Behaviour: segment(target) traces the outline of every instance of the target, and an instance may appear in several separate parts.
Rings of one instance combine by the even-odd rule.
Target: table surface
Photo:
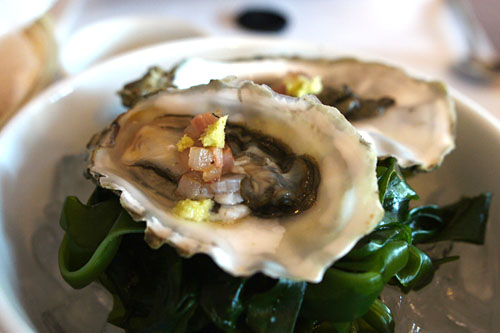
[[[259,36],[276,36],[288,39],[303,40],[320,43],[343,50],[349,50],[383,57],[390,61],[405,65],[443,81],[480,104],[500,121],[500,85],[486,85],[464,79],[449,69],[467,53],[467,46],[462,28],[453,15],[446,0],[416,0],[410,1],[388,0],[312,0],[308,1],[292,0],[242,1],[213,0],[209,1],[201,0],[150,0],[146,1],[124,0],[117,1],[107,0],[61,0],[52,11],[57,20],[57,32],[62,43],[68,40],[78,29],[109,18],[137,16],[152,16],[179,20],[197,27],[210,36],[255,36],[256,34],[240,28],[235,21],[236,15],[246,8],[264,8],[276,10],[284,14],[288,23],[285,29],[278,33],[258,33]],[[486,5],[500,7],[499,2],[492,0],[484,0]],[[500,11],[491,11],[498,16]],[[500,22],[497,27],[500,37]]]

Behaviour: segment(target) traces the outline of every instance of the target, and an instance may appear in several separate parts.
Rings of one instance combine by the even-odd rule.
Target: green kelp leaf
[[[309,284],[304,300],[304,314],[307,318],[335,322],[348,322],[359,318],[365,314],[378,296],[387,282],[400,270],[406,266],[408,259],[408,245],[406,241],[392,241],[372,255],[358,261],[352,260],[341,260],[327,270],[322,281],[318,284]]]
[[[214,263],[212,271],[206,274],[207,278],[202,281],[202,287],[200,300],[200,304],[207,315],[217,326],[226,331],[235,331],[237,326],[238,320],[245,308],[243,303],[242,296],[243,289],[247,281],[247,278],[235,278],[217,268]]]
[[[60,225],[65,231],[72,250],[80,254],[72,260],[76,261],[77,267],[83,264],[90,258],[97,247],[109,232],[121,212],[122,208],[117,200],[110,200],[98,203],[92,206],[88,206],[80,202],[78,198],[71,196],[66,198],[60,218]]]
[[[189,319],[188,325],[186,331],[187,332],[196,332],[200,333],[207,332],[207,333],[212,332],[218,332],[222,330],[216,326],[210,319],[206,314],[204,310],[199,306],[197,306],[195,311],[193,315]]]
[[[358,326],[360,332],[369,332],[386,333],[390,333],[394,332],[395,326],[392,313],[390,309],[379,299],[376,299],[370,307],[368,311],[362,318],[358,320]]]
[[[411,244],[412,238],[412,231],[410,227],[399,223],[391,223],[393,224],[388,224],[377,227],[373,232],[367,235],[357,242],[355,246],[348,254],[344,256],[343,260],[360,260],[368,256],[373,254],[390,242],[395,241],[404,241],[409,244]]]
[[[428,284],[432,279],[435,269],[432,261],[424,252],[412,245],[409,248],[409,258],[406,266],[396,274],[396,278],[402,286],[402,289],[407,292],[412,289],[416,290]]]
[[[405,224],[409,225],[413,229],[414,239],[415,243],[433,242],[446,240],[461,241],[477,244],[483,244],[484,242],[491,198],[491,193],[485,193],[478,196],[469,198],[464,198],[453,204],[441,208],[435,205],[424,206],[413,209],[408,220]]]
[[[66,232],[59,250],[59,268],[64,279],[74,288],[82,288],[98,278],[104,271],[115,255],[120,243],[122,235],[129,233],[144,233],[144,224],[135,222],[130,217],[121,207],[117,197],[113,196],[112,198],[102,202],[97,202],[93,205],[84,205],[76,197],[68,197],[64,204],[60,220],[60,224]]]
[[[326,271],[322,281],[318,284],[309,284],[304,299],[303,310],[301,314],[308,318],[324,321],[339,322],[347,322],[359,318],[367,312],[370,306],[380,293],[384,286],[384,283],[380,274],[375,272],[357,273],[349,272],[334,268],[331,268]]]
[[[117,199],[117,194],[110,190],[102,188],[97,186],[94,190],[91,195],[87,201],[87,205],[89,206],[93,206],[101,202],[108,201],[108,200]]]
[[[444,264],[455,261],[459,259],[459,256],[450,256],[446,257],[437,259],[432,259],[432,262],[435,270],[436,270],[443,264]]]
[[[306,321],[301,318],[300,319],[295,330],[295,333],[358,333],[358,327],[356,322],[339,322],[335,323],[324,321]]]
[[[443,221],[439,214],[441,208],[436,205],[427,205],[414,208],[410,211],[409,217],[407,221],[403,221],[403,223],[411,228],[412,232],[412,239],[415,244],[421,243],[435,236],[443,226]]]
[[[408,251],[408,243],[404,241],[392,241],[385,245],[384,247],[377,251],[372,255],[359,260],[350,260],[347,258],[343,258],[336,263],[335,263],[333,267],[353,272],[375,272],[381,275],[382,280],[386,283],[401,269],[406,266],[409,254]]]
[[[489,194],[462,200],[458,203],[441,208],[431,205],[408,210],[408,203],[418,197],[407,184],[394,159],[387,159],[378,163],[377,171],[382,205],[386,211],[384,219],[374,231],[360,240],[350,252],[326,271],[323,281],[318,284],[298,283],[282,279],[278,281],[260,274],[247,278],[236,278],[219,269],[207,255],[196,255],[189,259],[180,257],[174,249],[166,245],[154,251],[143,240],[144,224],[133,222],[119,205],[118,198],[110,191],[97,189],[85,205],[72,197],[68,198],[62,213],[60,222],[66,234],[60,249],[60,267],[63,275],[74,287],[81,287],[97,278],[113,294],[114,304],[108,321],[130,332],[217,332],[222,331],[245,332],[350,332],[391,332],[394,324],[389,310],[377,298],[387,282],[396,283],[405,291],[420,288],[427,284],[440,264],[456,259],[452,257],[431,260],[427,255],[411,244],[447,239],[471,241],[478,243],[483,241],[490,200]]]
[[[101,280],[102,284],[112,293],[115,299],[114,307],[108,319],[111,323],[131,332],[147,331],[152,332],[183,332],[187,329],[189,320],[196,313],[198,285],[197,277],[184,274],[183,260],[174,249],[168,246],[163,246],[156,250],[150,248],[143,239],[143,235],[127,235],[123,239],[118,252]]]
[[[293,332],[295,325],[302,303],[306,287],[306,282],[297,282],[281,278],[272,289],[266,292],[254,295],[248,300],[245,323],[250,327],[252,332]]]
[[[377,175],[379,190],[379,194],[385,214],[381,224],[399,222],[407,219],[409,212],[409,201],[418,199],[418,195],[416,193],[406,182],[405,178],[398,165],[396,159],[392,158],[388,158],[378,163],[377,170]]]
[[[331,323],[331,325],[335,330],[334,332],[341,333],[360,333],[359,328],[356,322],[354,320],[353,322],[339,323]],[[315,328],[313,332],[318,333],[325,332],[323,333],[328,333],[332,332],[332,330],[328,330],[328,326],[330,326],[325,324],[327,323],[323,323],[323,324]]]

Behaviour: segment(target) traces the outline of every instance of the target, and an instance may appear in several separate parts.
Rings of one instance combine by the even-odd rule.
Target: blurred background
[[[316,0],[304,1],[294,0],[240,1],[212,0],[149,0],[145,1],[125,0],[116,1],[108,0],[6,0],[1,3],[0,26],[0,77],[2,84],[0,91],[0,122],[4,122],[25,102],[44,87],[67,76],[74,75],[99,62],[121,53],[144,46],[178,39],[205,36],[258,36],[310,41],[336,48],[383,58],[396,63],[409,66],[427,75],[444,81],[483,106],[500,120],[500,63],[498,56],[500,45],[500,0],[469,1],[465,0],[417,0],[409,1],[387,0]]]

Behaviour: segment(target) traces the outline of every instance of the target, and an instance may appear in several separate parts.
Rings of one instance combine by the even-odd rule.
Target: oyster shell
[[[95,138],[88,171],[100,186],[120,192],[122,205],[135,219],[147,221],[146,240],[154,248],[168,242],[186,256],[198,253],[207,253],[222,268],[233,275],[246,276],[260,271],[272,277],[281,277],[318,282],[329,265],[350,250],[357,240],[372,230],[384,215],[379,201],[375,171],[377,155],[336,109],[323,105],[312,95],[299,99],[277,94],[268,87],[251,82],[225,79],[185,90],[168,90],[142,100],[131,109],[117,118],[108,128]],[[308,156],[317,163],[321,179],[318,185],[315,200],[311,207],[297,214],[262,217],[251,214],[231,224],[187,221],[173,214],[171,209],[176,199],[173,193],[177,175],[181,172],[171,155],[176,141],[182,137],[182,130],[161,134],[161,127],[183,128],[182,117],[220,110],[229,116],[229,123],[259,132],[286,143],[295,154]],[[157,131],[152,140],[166,141],[162,145],[163,149],[145,149],[153,152],[150,157],[134,155],[131,149],[138,137],[148,131]],[[151,172],[151,165],[168,165],[166,173]]]
[[[379,101],[383,109],[388,109],[380,115],[363,119],[353,118],[352,123],[365,139],[373,144],[380,158],[395,156],[402,168],[416,167],[422,170],[430,170],[441,164],[445,156],[454,149],[455,129],[456,117],[452,100],[443,84],[435,81],[428,81],[411,77],[402,70],[392,66],[374,62],[365,62],[351,58],[333,59],[310,59],[273,57],[224,61],[213,61],[196,58],[189,59],[176,66],[169,74],[174,85],[180,88],[184,88],[206,83],[211,79],[219,79],[231,75],[272,86],[276,85],[289,73],[303,73],[311,77],[321,76],[325,89],[333,88],[340,92],[345,85],[356,94],[372,103]],[[323,103],[330,105],[327,95],[324,99],[318,96]],[[387,102],[387,97],[394,99],[394,106]]]

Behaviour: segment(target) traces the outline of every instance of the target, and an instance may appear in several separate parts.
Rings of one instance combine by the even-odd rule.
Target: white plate
[[[229,39],[209,38],[163,44],[131,53],[101,64],[75,77],[53,86],[23,108],[0,132],[0,268],[0,331],[24,332],[29,330],[54,331],[61,328],[67,331],[101,331],[110,302],[98,285],[76,292],[65,285],[58,273],[56,254],[61,235],[57,220],[62,201],[66,195],[77,194],[85,200],[93,185],[80,177],[84,163],[73,156],[82,153],[92,134],[102,129],[118,114],[124,111],[115,92],[126,82],[141,76],[148,66],[155,64],[168,68],[187,56],[202,56],[212,58],[245,57],[260,54],[283,54],[309,56],[338,56],[338,52],[325,46],[270,39]],[[462,255],[460,262],[442,266],[430,288],[403,297],[403,302],[392,302],[399,331],[409,331],[414,322],[425,331],[486,331],[500,326],[500,277],[499,273],[500,251],[496,237],[500,232],[500,207],[493,201],[486,246],[455,245],[454,251]],[[500,193],[499,171],[500,167],[500,125],[483,109],[454,91],[458,112],[458,148],[446,160],[443,166],[435,172],[415,177],[412,183],[425,202],[449,203],[463,195],[475,195],[484,191]],[[88,307],[98,311],[92,318],[84,317]],[[65,318],[70,321],[57,323]]]

